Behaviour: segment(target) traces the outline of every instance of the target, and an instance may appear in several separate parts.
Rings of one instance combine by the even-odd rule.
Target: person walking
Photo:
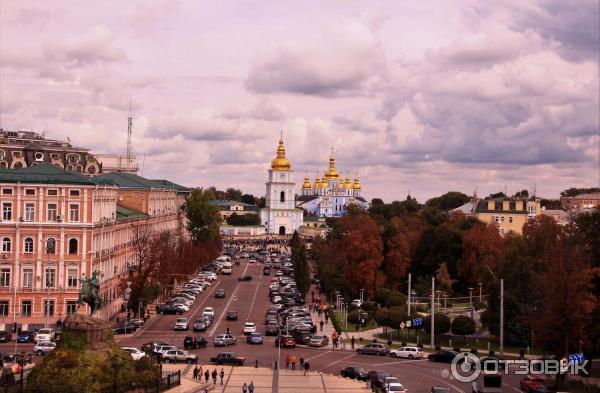
[[[304,362],[305,362],[303,357],[301,356],[299,360],[300,367],[303,368],[304,364]]]
[[[308,362],[305,362],[304,365],[304,375],[306,376],[309,371],[310,366]]]
[[[244,384],[242,386],[242,393],[247,393],[248,389],[248,387],[246,383],[244,381]]]
[[[320,327],[320,331],[322,332],[323,330],[324,322],[322,319],[319,323]]]
[[[216,369],[217,368],[213,369],[212,374],[213,385],[216,385],[217,381],[217,376],[218,374]]]
[[[297,356],[294,354],[290,356],[291,367],[292,365],[291,369],[294,370],[295,370],[296,363],[298,360]]]
[[[208,383],[209,377],[210,377],[210,373],[208,369],[207,369],[204,374],[205,379],[205,383]]]
[[[285,361],[286,369],[289,369],[290,361],[290,356],[289,354],[285,357]]]
[[[248,386],[248,393],[254,393],[254,385],[252,380]]]
[[[329,320],[329,316],[327,312],[323,313],[325,314],[325,324],[327,324]]]
[[[193,379],[196,380],[198,379],[198,376],[199,370],[197,366],[193,369]]]
[[[355,345],[355,339],[353,335],[351,338],[351,347],[354,351]]]
[[[220,375],[220,384],[223,385],[223,381],[225,373],[223,368],[221,368]]]

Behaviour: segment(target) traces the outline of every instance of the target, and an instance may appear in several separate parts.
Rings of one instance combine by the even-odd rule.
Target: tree
[[[561,197],[572,197],[583,194],[590,193],[595,193],[600,192],[600,188],[596,187],[586,188],[577,188],[573,187],[563,191],[560,193]]]
[[[254,196],[250,194],[243,194],[241,198],[241,202],[246,203],[252,205],[256,205],[256,200]]]
[[[219,238],[219,225],[221,221],[221,216],[218,207],[210,204],[209,201],[213,199],[213,193],[211,189],[205,190],[201,188],[195,188],[186,200],[185,209],[188,221],[188,230],[191,232],[198,228],[193,234],[194,239],[198,241],[209,241]]]
[[[525,189],[520,191],[515,194],[515,197],[527,198],[529,197],[529,193],[527,189]]]
[[[473,226],[463,234],[463,250],[462,257],[457,266],[458,276],[465,288],[476,286],[478,282],[482,281],[485,271],[493,272],[497,273],[499,264],[502,257],[504,246],[503,241],[498,232],[498,230],[493,224],[481,224]]]
[[[452,279],[448,271],[447,265],[446,263],[442,263],[436,272],[436,277],[435,275],[436,280],[439,284],[439,289],[444,291],[446,294],[451,295],[453,292],[452,287],[456,280]]]
[[[465,194],[460,192],[451,191],[437,197],[430,199],[426,202],[426,206],[429,207],[442,210],[449,210],[454,209],[463,205],[471,199]]]
[[[451,327],[451,322],[448,316],[442,313],[435,313],[434,336],[436,336],[436,342],[438,335],[447,333]],[[428,334],[432,333],[431,332],[431,315],[426,316],[428,317],[423,318],[423,327]]]
[[[458,335],[462,335],[465,343],[466,341],[466,336],[471,335],[475,333],[476,329],[475,321],[471,318],[467,316],[463,315],[459,315],[452,321],[451,326],[451,330],[453,334]]]
[[[406,296],[398,291],[385,288],[378,288],[375,292],[373,296],[373,300],[380,304],[383,308],[388,308],[396,306],[406,306]]]
[[[290,243],[292,256],[291,259],[295,274],[295,279],[298,290],[305,296],[310,286],[310,269],[308,263],[308,252],[304,243],[295,230]]]
[[[462,232],[447,223],[437,226],[435,226],[424,231],[416,248],[413,260],[413,267],[412,272],[423,277],[430,277],[435,275],[442,263],[447,263],[447,269],[451,276],[456,277],[456,266],[462,255]]]
[[[394,217],[390,222],[384,235],[385,241],[385,257],[382,266],[383,271],[386,276],[386,285],[390,288],[398,289],[410,268],[418,241],[426,227],[426,224],[423,219],[415,215],[404,215],[400,217]]]
[[[242,200],[242,191],[238,189],[232,188],[228,188],[225,192],[225,199],[235,201],[241,202]]]

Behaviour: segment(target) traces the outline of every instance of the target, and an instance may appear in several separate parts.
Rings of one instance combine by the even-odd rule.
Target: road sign
[[[584,357],[583,353],[579,353],[577,354],[569,355],[568,358],[569,362],[573,363],[574,364],[579,364],[583,363],[584,359]]]
[[[406,325],[405,322],[401,322],[400,327],[400,329],[405,329]]]

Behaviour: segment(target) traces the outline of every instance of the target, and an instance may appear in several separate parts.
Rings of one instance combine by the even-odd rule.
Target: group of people
[[[193,370],[193,379],[199,381],[203,380],[202,379],[203,374],[207,384],[211,375],[212,377],[213,386],[217,384],[217,377],[220,377],[220,384],[223,385],[223,381],[225,374],[223,367],[218,373],[215,367],[211,373],[208,368],[203,372],[202,367],[198,367],[197,364]]]
[[[301,356],[299,359],[298,356],[294,354],[289,354],[285,357],[284,361],[285,360],[286,369],[290,369],[290,365],[292,370],[296,370],[296,363],[299,362],[300,370],[304,370],[304,375],[308,374],[310,368],[310,364]]]

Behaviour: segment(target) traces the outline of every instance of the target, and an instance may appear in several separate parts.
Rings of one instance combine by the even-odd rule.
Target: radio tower
[[[132,135],[132,123],[133,119],[132,110],[132,103],[130,100],[130,108],[127,120],[128,120],[127,142],[127,164],[130,165],[132,164],[132,139],[131,141]]]

